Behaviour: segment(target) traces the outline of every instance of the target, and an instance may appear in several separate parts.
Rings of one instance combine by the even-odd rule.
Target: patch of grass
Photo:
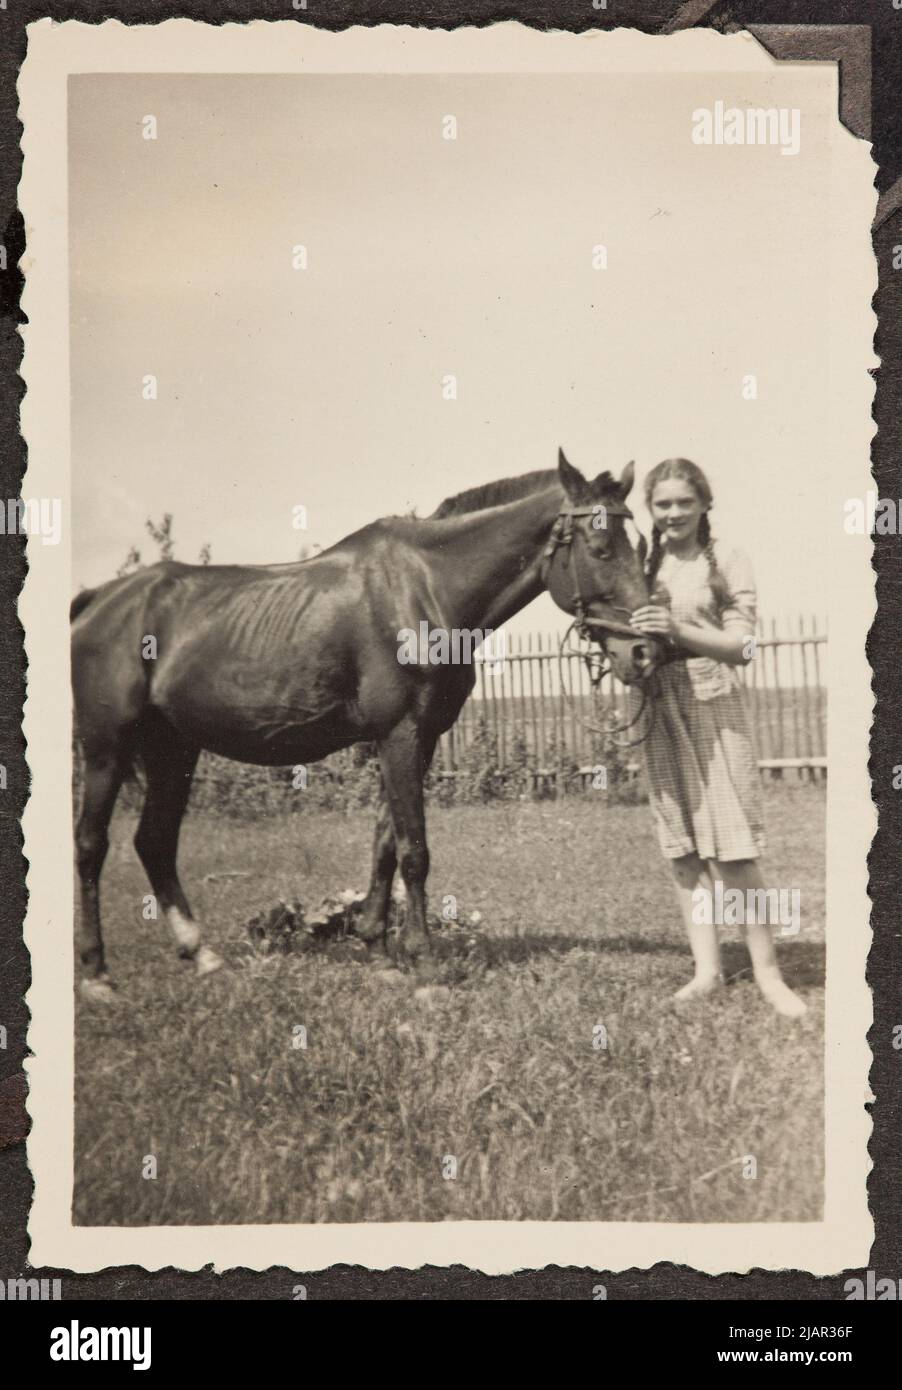
[[[310,902],[344,887],[366,887],[372,816],[335,813],[251,824],[189,816],[182,837],[182,877],[210,943],[225,955],[229,968],[201,982],[175,956],[162,924],[141,919],[146,882],[132,849],[133,815],[116,817],[102,886],[109,965],[121,988],[112,1008],[78,1004],[75,1220],[87,1224],[161,1224],[488,1219],[697,1221],[816,1220],[821,1212],[822,1148],[823,792],[805,786],[768,791],[769,881],[802,889],[801,937],[781,947],[788,977],[810,1004],[801,1024],[778,1019],[760,1000],[730,931],[724,959],[733,983],[720,997],[696,1006],[672,1006],[669,995],[690,975],[689,954],[646,807],[607,807],[601,798],[431,810],[432,905],[453,893],[463,920],[478,908],[480,928],[442,935],[427,989],[414,973],[380,972],[340,944],[299,955],[259,956],[248,946],[246,919],[283,896]],[[142,1179],[142,1159],[154,1154],[157,1178]],[[298,1023],[306,1029],[306,1048],[292,1046]],[[457,1177],[442,1177],[446,1157],[456,1159]]]

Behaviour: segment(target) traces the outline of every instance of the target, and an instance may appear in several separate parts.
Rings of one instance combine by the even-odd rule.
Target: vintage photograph
[[[389,29],[337,34],[253,24],[236,35],[180,21],[148,32],[36,25],[23,80],[24,211],[36,230],[26,285],[25,410],[35,520],[23,614],[31,667],[26,717],[34,790],[26,826],[33,967],[33,1240],[48,1263],[108,1264],[461,1263],[491,1270],[592,1256],[627,1267],[669,1258],[714,1271],[761,1267],[842,1268],[867,1251],[867,904],[869,674],[863,645],[874,608],[867,527],[873,352],[873,167],[868,148],[839,122],[835,64],[778,62],[748,33],[543,35],[512,25],[449,34]],[[39,1043],[55,1030],[54,1066]]]

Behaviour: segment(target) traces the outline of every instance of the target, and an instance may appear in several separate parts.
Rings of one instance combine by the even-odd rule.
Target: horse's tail
[[[76,595],[71,602],[70,607],[70,622],[74,621],[77,616],[88,606],[93,599],[97,591],[96,589],[85,588]]]
[[[133,749],[124,770],[124,781],[135,784],[143,790],[147,786],[142,755],[138,749]],[[102,586],[91,588],[83,588],[71,600],[69,609],[70,623],[75,621],[89,606],[98,594]],[[80,768],[83,755],[77,729],[78,719],[76,705],[76,733],[74,744]]]

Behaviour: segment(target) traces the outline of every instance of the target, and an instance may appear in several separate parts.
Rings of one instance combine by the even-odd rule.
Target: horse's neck
[[[472,629],[495,629],[519,611],[542,591],[542,557],[553,523],[562,504],[562,490],[556,485],[513,503],[464,516],[453,522],[440,523],[448,529],[447,540],[440,546],[438,563],[445,572],[443,579],[450,598],[450,614],[454,626]]]

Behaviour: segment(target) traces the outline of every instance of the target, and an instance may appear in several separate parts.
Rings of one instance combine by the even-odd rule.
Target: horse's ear
[[[621,498],[625,499],[629,494],[633,486],[635,475],[635,463],[631,460],[625,467],[621,475],[618,487],[620,492]]]
[[[577,499],[584,494],[587,488],[586,480],[579,470],[570,464],[561,448],[559,448],[558,470],[561,482],[567,495],[572,501]]]

